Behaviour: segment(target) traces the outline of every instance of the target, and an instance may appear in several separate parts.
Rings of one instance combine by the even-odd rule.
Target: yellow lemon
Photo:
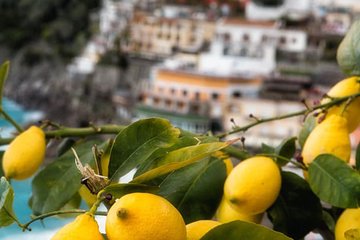
[[[237,220],[256,223],[259,224],[262,220],[263,216],[263,212],[255,215],[249,215],[243,214],[238,211],[230,206],[230,203],[229,203],[223,198],[218,208],[215,216],[218,221],[222,223],[225,223]]]
[[[46,144],[45,135],[42,129],[32,125],[29,129],[23,132],[16,137],[10,144],[6,150],[3,156],[3,169],[6,177],[9,179],[14,178],[12,179],[22,180],[31,177],[38,169],[42,163],[44,159],[45,155]]]
[[[339,105],[332,106],[328,110],[326,118],[332,115],[341,115],[347,119],[347,124],[349,132],[353,132],[360,124],[360,97],[353,100],[348,104],[345,102]],[[360,93],[360,77],[356,76],[358,77],[353,77],[347,78],[339,82],[332,87],[327,94],[329,96],[333,98],[344,97],[359,93]],[[324,98],[321,103],[323,104],[328,102],[331,100],[328,98]]]
[[[181,215],[175,207],[168,201],[164,198],[150,193],[132,193],[124,196],[117,200],[109,211],[106,220],[106,233],[109,240],[117,240],[121,239],[134,240],[147,240],[151,239],[162,240],[186,240],[186,229],[184,221]]]
[[[200,220],[188,224],[186,225],[187,235],[187,240],[199,240],[209,231],[215,227],[221,224],[221,223],[216,221],[210,220]]]
[[[86,203],[89,207],[93,206],[93,205],[97,200],[97,196],[91,193],[89,189],[84,185],[82,185],[79,190],[80,191],[78,191],[81,197]]]
[[[99,233],[99,228],[97,223],[93,216],[92,216],[88,214],[83,214],[76,217],[76,218],[73,222],[69,223],[59,230],[51,239],[52,240],[103,240],[103,238],[100,232]]]
[[[302,155],[304,163],[308,166],[318,155],[327,153],[328,154],[332,154],[345,161],[348,162],[350,157],[351,150],[350,139],[347,127],[347,120],[343,117],[336,115],[332,115],[327,117],[324,121],[315,127],[306,140],[302,151]]]
[[[336,240],[346,240],[345,236],[345,232],[352,229],[356,229],[360,230],[360,208],[355,208],[357,209],[347,209],[342,213],[337,221],[335,228],[335,236]]]
[[[274,203],[280,191],[281,185],[281,177],[279,168],[271,158],[265,157],[257,156],[245,160],[241,162],[235,167],[227,178],[224,185],[224,196],[231,206],[242,214],[251,215],[259,214],[263,212]]]

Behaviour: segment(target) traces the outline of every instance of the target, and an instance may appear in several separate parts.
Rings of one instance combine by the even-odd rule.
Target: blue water
[[[45,240],[49,238],[58,228],[64,225],[73,219],[60,218],[56,217],[50,217],[41,221],[37,221],[30,225],[31,230],[33,231],[29,232],[30,231],[23,232],[21,228],[15,223],[9,226],[0,229],[0,239],[3,240],[24,240]],[[11,184],[13,188],[15,193],[14,202],[14,211],[16,215],[21,223],[25,223],[31,220],[31,210],[28,205],[28,201],[31,194],[31,179],[24,181],[12,181]]]

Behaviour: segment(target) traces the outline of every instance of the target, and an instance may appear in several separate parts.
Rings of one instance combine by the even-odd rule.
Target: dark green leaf
[[[299,239],[304,237],[308,233],[319,225],[322,219],[322,207],[319,198],[313,193],[308,184],[304,179],[293,173],[289,172],[281,172],[282,180],[282,184],[279,196],[274,204],[268,211],[268,215],[274,226],[274,230],[279,231],[295,239]]]
[[[104,194],[111,194],[114,199],[118,199],[127,194],[137,192],[149,192],[154,193],[159,190],[159,188],[155,186],[150,186],[142,184],[124,183],[119,183],[117,184],[112,184],[104,188]]]
[[[313,115],[309,115],[306,119],[302,128],[299,134],[298,140],[301,147],[303,147],[307,138],[313,129],[315,128],[316,124],[316,119]]]
[[[81,179],[82,177],[75,165],[73,151],[69,151],[41,170],[34,178],[32,182],[32,202],[31,207],[35,215],[39,215],[45,213],[58,210],[66,204],[78,190],[81,185]],[[94,144],[98,144],[98,141],[90,141],[74,147],[83,165],[89,164],[94,169],[95,163],[91,149]],[[101,148],[106,148],[102,144]]]
[[[264,143],[262,143],[261,148],[261,153],[268,154],[274,154],[275,152],[275,148]]]
[[[212,160],[203,160],[176,171],[167,176],[165,180],[160,185],[159,194],[168,199],[181,213],[186,223],[187,223],[202,219],[210,219],[215,213],[223,194],[223,187],[226,177],[226,168],[223,161],[215,158],[210,159]]]
[[[336,222],[335,221],[335,220],[332,215],[328,212],[324,210],[323,211],[323,221],[327,227],[330,231],[334,232]]]
[[[245,149],[241,149],[236,147],[232,145],[229,146],[223,149],[224,152],[230,156],[239,160],[244,160],[251,157],[251,156]]]
[[[289,240],[292,239],[279,232],[274,231],[261,225],[247,222],[237,221],[232,222],[220,225],[214,228],[204,235],[200,240]]]
[[[345,208],[356,208],[360,206],[360,174],[349,166],[342,160],[330,154],[321,154],[310,164],[308,171],[309,171],[309,176],[308,181],[314,193],[322,200],[336,207]]]
[[[276,147],[275,151],[276,155],[277,155],[290,159],[294,156],[296,149],[296,142],[297,138],[296,137],[292,137],[282,141],[279,146]],[[276,158],[276,162],[281,166],[287,165],[288,161],[286,161],[281,158]]]
[[[146,161],[157,149],[169,147],[175,143],[180,134],[180,130],[172,126],[168,120],[156,118],[140,120],[130,125],[118,134],[114,142],[110,157],[109,170],[109,177],[112,179],[116,179],[121,177],[140,164]]]
[[[14,192],[11,186],[5,177],[1,177],[0,182],[0,227],[4,227],[12,224],[15,220],[15,215],[13,211]]]
[[[159,161],[157,163],[159,167],[153,169],[135,178],[134,178],[132,182],[137,183],[142,183],[147,182],[158,177],[179,169],[189,165],[206,157],[211,155],[211,154],[224,148],[228,146],[229,144],[225,142],[215,142],[213,143],[206,143],[198,145],[186,147],[173,151],[169,153],[163,158]]]
[[[5,61],[0,67],[0,107],[2,108],[3,89],[4,89],[5,82],[8,76],[10,66],[10,62],[9,61]]]
[[[355,167],[359,172],[360,170],[360,142],[357,146],[356,152]]]
[[[59,210],[68,210],[79,209],[79,208],[81,204],[82,199],[78,192],[76,192],[72,198]],[[76,214],[60,214],[59,217],[67,218],[72,217],[74,217],[78,215]]]
[[[360,75],[360,20],[354,21],[351,27],[340,44],[337,51],[337,61],[340,67],[345,74],[352,76],[356,76]]]

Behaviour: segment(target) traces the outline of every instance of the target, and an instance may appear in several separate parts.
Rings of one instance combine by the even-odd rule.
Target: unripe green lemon
[[[254,215],[262,213],[274,203],[280,191],[281,185],[281,177],[279,168],[275,162],[271,158],[258,156],[254,156],[239,163],[231,172],[227,178],[224,185],[224,196],[231,206],[233,208],[242,214],[249,215]]]
[[[18,135],[10,144],[6,150],[3,156],[3,168],[6,178],[11,179],[22,180],[31,177],[38,169],[42,163],[44,159],[45,155],[46,144],[45,135],[42,129],[33,125],[32,127]]]
[[[188,224],[186,225],[187,235],[187,240],[199,240],[209,231],[215,227],[221,224],[221,223],[216,221],[210,220],[200,220]]]
[[[356,97],[358,98],[354,99],[349,103],[343,102],[342,104],[333,106],[328,109],[326,117],[327,118],[332,115],[341,115],[347,119],[347,126],[350,133],[354,131],[358,127],[360,123],[360,97]],[[353,77],[347,78],[339,82],[332,87],[327,94],[328,96],[333,98],[346,97],[355,94],[360,93],[360,76]],[[324,98],[321,103],[323,104],[328,102],[331,100],[328,98]]]
[[[356,208],[354,209],[347,209],[342,213],[337,221],[335,228],[335,239],[338,240],[346,240],[345,236],[345,232],[352,229],[360,230],[360,208]]]
[[[83,214],[76,217],[76,218],[73,222],[69,223],[59,230],[51,239],[52,240],[103,240],[103,238],[100,232],[99,233],[99,228],[97,223],[93,216],[92,216],[88,214]]]
[[[237,220],[256,223],[258,224],[261,222],[263,217],[263,213],[260,213],[255,215],[251,215],[243,214],[238,211],[232,207],[231,206],[229,202],[228,202],[223,198],[218,208],[215,216],[216,220],[222,223],[225,223]]]
[[[175,207],[168,201],[164,198],[150,193],[132,193],[124,196],[119,199],[113,204],[108,213],[106,220],[106,233],[109,240],[118,240],[122,239],[131,240],[171,240],[186,240],[186,229],[184,221],[181,215]]]
[[[330,115],[325,120],[315,127],[306,140],[303,148],[302,153],[303,161],[307,167],[318,155],[323,154],[332,154],[341,159],[348,162],[350,158],[351,150],[350,139],[347,126],[347,120],[343,117],[336,115]]]

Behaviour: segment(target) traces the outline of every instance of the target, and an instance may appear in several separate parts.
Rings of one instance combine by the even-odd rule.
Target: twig
[[[19,133],[23,132],[24,131],[22,127],[8,114],[1,108],[0,107],[0,112],[3,116],[6,121],[7,121],[15,127]]]

